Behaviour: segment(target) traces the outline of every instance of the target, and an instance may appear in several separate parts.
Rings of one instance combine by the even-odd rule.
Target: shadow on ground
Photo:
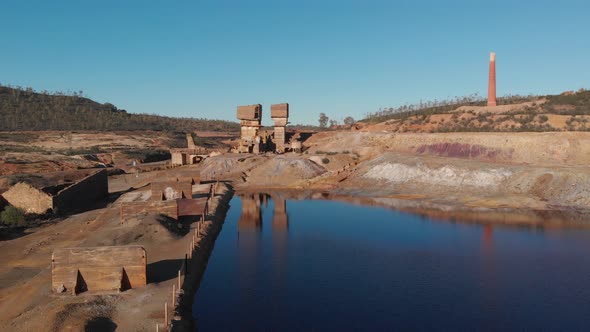
[[[114,332],[117,328],[117,324],[112,321],[109,317],[95,317],[86,322],[84,329],[85,332]]]
[[[148,264],[147,265],[147,277],[148,283],[157,283],[173,279],[178,276],[178,270],[180,269],[184,259],[165,259],[167,260],[162,260]]]

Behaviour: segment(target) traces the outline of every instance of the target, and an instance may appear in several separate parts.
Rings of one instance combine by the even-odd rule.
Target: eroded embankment
[[[367,188],[367,194],[374,196],[386,196],[400,194],[419,194],[424,198],[440,202],[455,203],[476,207],[495,207],[549,209],[569,208],[586,209],[590,208],[590,170],[584,167],[539,167],[486,163],[434,157],[414,157],[392,153],[388,153],[359,165],[355,173],[342,187],[349,188]]]
[[[175,315],[172,321],[171,331],[195,331],[195,324],[192,313],[192,307],[194,296],[200,285],[201,280],[206,268],[208,260],[212,252],[215,242],[222,228],[226,214],[229,208],[229,202],[233,196],[234,190],[228,185],[224,185],[226,186],[219,196],[213,199],[216,201],[212,204],[213,210],[210,215],[210,219],[204,223],[204,227],[201,231],[202,236],[198,240],[188,265],[187,271],[182,286],[182,292],[178,304],[174,310]]]
[[[590,133],[586,132],[502,133],[403,133],[378,132],[339,131],[319,133],[311,137],[306,143],[311,152],[320,151],[330,152],[347,151],[355,152],[361,155],[374,155],[384,152],[396,152],[415,155],[449,157],[490,162],[527,165],[560,166],[586,165],[590,163]]]

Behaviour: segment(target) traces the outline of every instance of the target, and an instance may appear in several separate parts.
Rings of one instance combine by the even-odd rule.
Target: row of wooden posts
[[[164,306],[164,329],[161,331],[167,331],[169,330],[172,317],[168,315],[170,310],[173,313],[176,306],[176,300],[179,294],[186,275],[189,270],[188,265],[193,256],[193,253],[196,247],[196,243],[204,234],[205,227],[204,223],[209,212],[209,201],[215,197],[216,190],[218,189],[219,182],[217,180],[215,184],[210,186],[210,195],[207,199],[203,213],[193,233],[191,241],[188,248],[188,253],[185,254],[185,259],[182,263],[178,271],[177,283],[172,284],[172,290],[171,307],[168,306],[168,301],[165,301]],[[160,332],[160,323],[156,323],[156,331]]]

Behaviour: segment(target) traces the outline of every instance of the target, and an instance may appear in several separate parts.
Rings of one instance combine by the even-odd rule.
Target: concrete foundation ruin
[[[192,134],[188,133],[186,134],[187,144],[187,148],[178,148],[170,149],[171,159],[171,165],[176,166],[190,165],[198,163],[207,156],[209,152],[204,148],[197,146],[194,141]]]
[[[68,171],[21,175],[18,176],[18,182],[1,195],[11,205],[24,210],[27,213],[43,214],[49,211],[62,213],[91,207],[99,200],[108,196],[108,179],[106,170],[94,170]]]
[[[238,106],[237,111],[237,117],[240,121],[241,130],[240,131],[240,140],[238,148],[238,153],[259,153],[262,140],[259,135],[259,131],[261,126],[262,112],[262,104],[254,104],[256,105]]]
[[[118,292],[123,290],[145,286],[147,282],[146,269],[147,258],[145,249],[140,246],[107,246],[105,247],[70,248],[55,249],[52,255],[52,292],[57,293],[68,293],[74,295],[87,291],[93,292],[114,291]]]
[[[276,104],[271,105],[271,117],[274,123],[274,132],[273,137],[268,133],[260,131],[262,114],[262,105],[258,104],[245,106],[238,106],[237,111],[237,117],[240,121],[241,130],[239,144],[237,150],[238,153],[251,153],[272,152],[283,153],[291,146],[287,144],[286,133],[286,127],[288,123],[289,107],[288,103]]]
[[[186,199],[192,199],[192,184],[187,181],[158,181],[156,182],[152,182],[150,186],[151,192],[151,200],[156,201],[161,201],[179,199],[185,198]]]
[[[199,178],[194,176],[194,171],[192,172],[180,172],[165,179],[155,181],[150,184],[150,192],[149,199],[140,201],[122,202],[120,208],[120,221],[123,223],[142,214],[153,214],[165,216],[172,219],[178,220],[182,217],[196,217],[204,214],[206,208],[207,200],[205,197],[197,198],[193,198],[193,186],[199,184]]]
[[[271,117],[274,123],[274,137],[273,141],[275,145],[275,151],[279,153],[285,152],[286,134],[286,126],[288,122],[289,110],[289,103],[283,103],[281,104],[275,104],[271,105]]]

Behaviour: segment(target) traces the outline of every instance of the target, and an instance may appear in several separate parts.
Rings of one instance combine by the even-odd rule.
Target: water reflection
[[[589,221],[572,223],[562,220],[550,226],[532,212],[521,217],[495,211],[489,214],[482,212],[421,211],[417,214],[324,200],[328,196],[318,195],[322,200],[295,200],[291,193],[244,194],[233,200],[223,230],[218,238],[195,300],[194,312],[200,331],[418,330],[589,330],[590,324],[585,318],[590,309],[590,287],[587,279],[590,274],[590,232],[585,228]]]
[[[239,231],[243,232],[252,230],[256,230],[260,231],[262,227],[261,202],[266,200],[267,194],[245,194],[240,196],[242,204],[242,209],[240,219],[238,225]]]

